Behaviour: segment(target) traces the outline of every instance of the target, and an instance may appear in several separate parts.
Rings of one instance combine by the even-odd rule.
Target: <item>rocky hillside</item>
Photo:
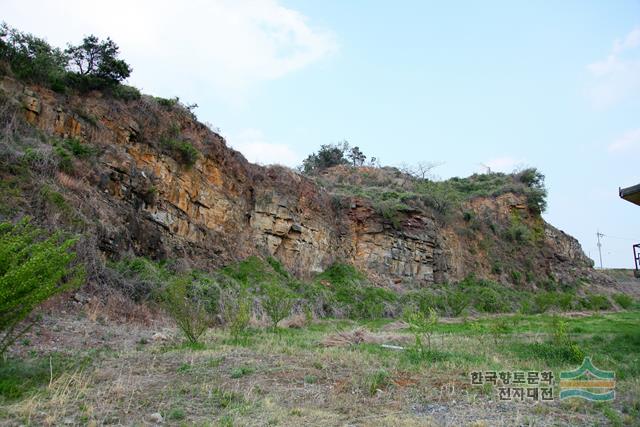
[[[4,219],[29,214],[48,224],[97,236],[91,243],[107,257],[117,258],[129,253],[159,259],[181,259],[193,268],[213,269],[253,255],[277,257],[285,267],[300,277],[308,277],[337,261],[353,264],[380,285],[429,284],[460,280],[470,274],[514,284],[535,284],[550,280],[567,283],[579,281],[604,282],[608,279],[596,273],[575,239],[545,222],[522,194],[506,191],[499,195],[470,196],[446,214],[426,205],[405,203],[390,214],[376,205],[375,197],[345,190],[337,181],[356,183],[373,177],[390,181],[410,179],[392,168],[357,168],[340,166],[311,178],[283,167],[264,167],[248,163],[241,154],[227,147],[224,139],[199,121],[181,102],[145,96],[125,101],[93,91],[85,95],[64,95],[5,76],[0,82],[0,116],[4,133],[1,156],[2,193],[0,214]]]

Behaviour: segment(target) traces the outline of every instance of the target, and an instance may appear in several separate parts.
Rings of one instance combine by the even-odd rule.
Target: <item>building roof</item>
[[[635,204],[640,205],[640,184],[626,188],[620,188],[619,191],[620,197]]]

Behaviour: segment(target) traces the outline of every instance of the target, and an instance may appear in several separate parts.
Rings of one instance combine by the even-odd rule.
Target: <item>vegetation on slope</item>
[[[134,88],[119,84],[131,75],[131,68],[125,61],[118,58],[119,48],[111,39],[101,40],[93,35],[86,36],[79,45],[70,45],[64,50],[49,45],[45,40],[10,27],[5,22],[0,27],[0,72],[12,74],[19,79],[29,82],[43,85],[61,93],[71,90],[86,92],[92,90],[101,90],[123,99],[137,99],[141,94]]]
[[[45,231],[31,225],[27,218],[16,224],[0,222],[0,358],[4,355],[5,351],[33,325],[34,319],[29,317],[37,307],[52,296],[81,285],[84,281],[84,271],[82,266],[71,266],[76,254],[70,250],[75,243],[75,239],[64,238],[60,233],[49,235]]]
[[[343,264],[335,264],[309,281],[296,280],[275,258],[263,259],[251,257],[212,273],[193,271],[175,273],[170,263],[156,263],[142,258],[124,259],[111,266],[122,275],[123,288],[139,301],[157,301],[176,278],[189,281],[192,295],[197,294],[212,315],[224,313],[226,306],[244,293],[250,299],[254,318],[269,317],[276,323],[292,314],[304,316],[309,320],[315,318],[338,317],[356,319],[374,319],[399,316],[408,306],[427,315],[433,310],[440,316],[456,317],[478,313],[502,313],[517,312],[528,314],[582,310],[605,310],[613,307],[613,302],[605,295],[590,293],[578,284],[562,285],[547,281],[544,289],[534,291],[508,287],[489,280],[480,280],[470,276],[458,283],[435,285],[428,288],[394,291],[371,284],[364,275],[351,266]],[[274,301],[290,301],[279,313],[277,321],[272,314]],[[636,304],[627,297],[617,296],[613,299],[622,307],[631,308]]]
[[[540,213],[545,211],[547,194],[544,184],[544,175],[534,168],[529,168],[509,174],[494,172],[472,175],[466,178],[453,178],[441,181],[430,179],[428,173],[424,172],[429,166],[419,165],[414,168],[407,166],[401,168],[368,166],[352,163],[347,159],[348,145],[323,145],[318,152],[311,155],[305,160],[301,169],[327,189],[338,196],[347,197],[357,196],[370,199],[375,207],[385,216],[392,217],[394,212],[416,209],[430,209],[442,215],[458,212],[465,202],[478,197],[495,197],[508,193],[526,196],[527,205],[532,212]],[[309,163],[316,165],[310,168]]]

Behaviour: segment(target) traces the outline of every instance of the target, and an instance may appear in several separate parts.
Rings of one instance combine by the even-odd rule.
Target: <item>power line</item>
[[[640,238],[637,239],[635,238],[619,237],[615,236],[607,235],[600,233],[600,236],[610,238],[622,240],[631,241],[637,242],[640,241]]]

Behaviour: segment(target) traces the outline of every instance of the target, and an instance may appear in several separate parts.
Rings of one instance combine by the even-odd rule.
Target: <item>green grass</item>
[[[230,377],[236,379],[249,375],[255,372],[255,368],[251,366],[240,366],[233,369],[232,370],[230,374]]]
[[[620,293],[613,295],[614,302],[615,301],[621,308],[626,309],[630,309],[633,305],[634,301],[632,297],[628,295]]]
[[[368,375],[365,381],[365,387],[369,395],[374,396],[379,390],[383,390],[391,385],[389,373],[385,369],[380,369]]]
[[[355,196],[369,199],[376,210],[397,226],[398,216],[402,211],[412,208],[430,209],[443,216],[456,212],[469,223],[472,219],[469,215],[465,216],[461,209],[464,202],[479,197],[495,197],[508,192],[525,196],[530,209],[542,213],[546,207],[546,191],[544,187],[544,176],[532,168],[516,174],[493,173],[477,174],[464,178],[455,177],[444,181],[410,178],[395,168],[388,167],[377,169],[374,173],[356,168],[343,170],[331,175],[314,176],[322,185],[338,197],[348,197]],[[521,237],[516,230],[517,238]]]
[[[223,390],[218,388],[213,390],[211,398],[213,405],[219,408],[225,409],[229,409],[236,408],[247,404],[244,399],[241,395],[230,391]]]
[[[80,369],[89,365],[92,359],[90,355],[86,355],[82,357],[74,357],[57,353],[53,353],[47,357],[29,357],[20,359],[14,358],[9,358],[0,362],[0,402],[17,400],[45,386],[65,372]]]
[[[514,366],[522,362],[548,368],[567,368],[580,363],[584,355],[591,356],[598,367],[615,371],[620,379],[640,377],[640,311],[629,311],[603,315],[595,314],[587,317],[565,319],[571,339],[582,353],[567,345],[558,345],[553,342],[554,315],[511,315],[501,316],[511,327],[501,336],[498,346],[494,349],[501,357],[511,360]],[[495,347],[490,333],[491,327],[498,320],[492,316],[474,321],[455,323],[439,323],[435,327],[432,350],[422,353],[412,350],[401,352],[385,349],[375,344],[359,344],[356,351],[365,352],[381,360],[393,359],[406,365],[416,364],[465,366],[489,364],[491,349],[485,354],[476,352],[443,350],[439,343],[444,335],[445,342],[459,336],[475,340],[483,346]],[[360,324],[375,331],[381,328],[385,322],[362,321],[349,326],[353,328]],[[538,341],[532,342],[527,337],[533,334],[539,336]],[[313,334],[327,329],[316,326]],[[467,346],[473,346],[475,342],[470,342]]]
[[[474,320],[437,324],[430,348],[422,351],[412,347],[413,338],[409,330],[386,330],[389,319],[356,320],[348,319],[324,319],[303,328],[280,330],[278,334],[265,329],[252,329],[249,341],[240,345],[229,339],[229,331],[215,327],[206,336],[204,350],[194,352],[189,348],[175,344],[171,352],[153,354],[161,384],[171,375],[171,393],[160,392],[167,399],[160,410],[169,424],[196,422],[204,414],[214,414],[211,422],[243,425],[254,416],[281,422],[288,416],[300,417],[301,424],[314,423],[309,417],[312,403],[302,398],[292,406],[287,390],[305,389],[311,395],[324,395],[328,385],[351,399],[348,405],[365,405],[398,399],[430,399],[439,396],[430,394],[434,384],[468,384],[470,371],[552,370],[557,377],[560,371],[576,368],[582,362],[566,346],[554,344],[554,330],[559,323],[559,317],[545,314],[487,316]],[[628,399],[640,377],[638,358],[640,354],[640,311],[627,311],[563,319],[568,337],[602,369],[616,371],[620,399],[608,409],[594,407],[593,413],[626,421],[640,410],[637,398]],[[406,350],[392,350],[375,343],[359,343],[338,347],[325,347],[322,343],[327,336],[341,330],[351,330],[364,327],[370,333],[389,334],[387,342],[403,345]],[[19,384],[32,373],[38,380],[12,401],[35,395],[49,398],[45,387],[49,382],[47,358],[42,358],[38,369],[30,369],[25,365],[19,374],[12,375]],[[508,324],[496,346],[490,333],[496,321]],[[495,396],[496,389],[473,387],[467,392],[489,397]],[[96,362],[97,379],[112,369],[102,370]],[[339,401],[329,408],[332,415],[342,407]],[[159,397],[157,390],[145,398],[152,402]],[[148,363],[137,351],[136,363]],[[89,381],[93,381],[92,370],[87,370]]]
[[[385,363],[399,363],[406,367],[414,364],[436,366],[467,366],[491,364],[492,354],[498,354],[514,363],[528,362],[547,367],[561,367],[574,365],[576,360],[568,349],[553,344],[554,316],[544,314],[532,315],[506,315],[498,317],[511,325],[501,338],[498,345],[494,347],[490,333],[491,327],[497,320],[494,316],[455,323],[438,323],[434,328],[435,334],[432,340],[432,349],[420,354],[386,349],[377,344],[364,343],[336,350],[342,352],[355,352]],[[596,364],[604,369],[615,369],[622,377],[633,378],[640,376],[638,360],[640,353],[640,310],[603,314],[598,314],[577,318],[564,318],[570,338],[585,354],[593,357]],[[319,342],[328,334],[341,330],[350,330],[360,327],[373,331],[378,331],[389,323],[388,319],[354,321],[345,319],[327,319],[301,329],[283,329],[277,334],[263,330],[254,330],[249,348],[287,348],[297,351],[312,352],[317,351]],[[233,369],[235,376],[243,376],[255,372],[255,367],[242,365]],[[470,351],[480,341],[485,343],[482,351]],[[399,334],[410,337],[409,330],[399,330]],[[459,346],[451,347],[450,342],[461,341]],[[533,342],[531,336],[537,337]]]
[[[176,160],[189,167],[194,165],[200,156],[200,152],[189,142],[172,138],[166,138],[161,140],[162,147],[168,150]]]
[[[186,414],[182,408],[173,408],[167,415],[167,419],[171,420],[176,421],[182,420],[186,418]]]

